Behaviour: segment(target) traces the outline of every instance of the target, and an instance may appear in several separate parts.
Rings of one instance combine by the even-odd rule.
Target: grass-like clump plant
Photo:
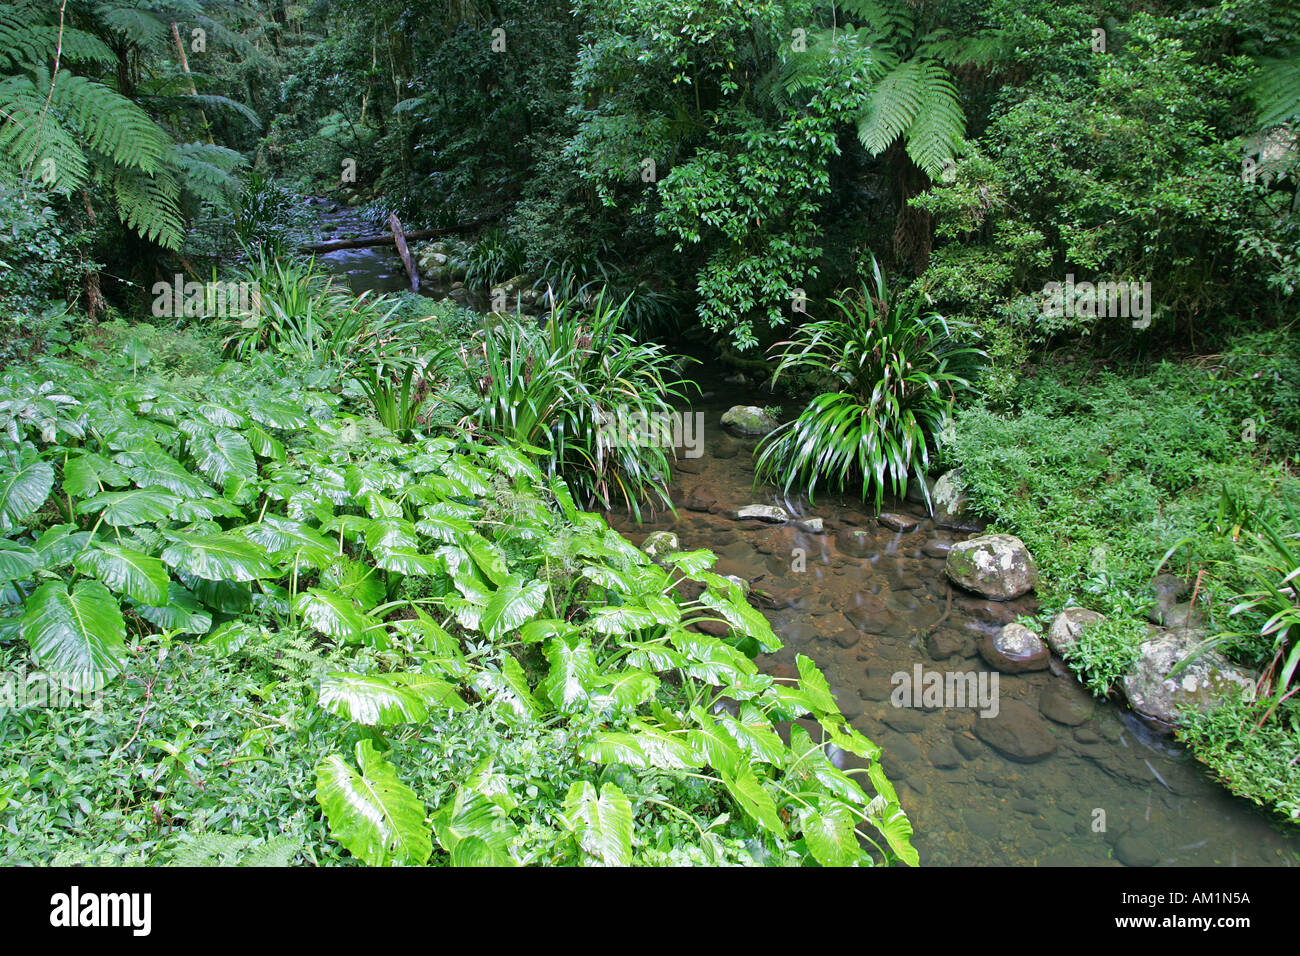
[[[777,344],[785,349],[772,380],[796,372],[818,376],[829,388],[816,396],[796,419],[783,425],[765,439],[758,452],[755,480],[776,482],[786,493],[793,488],[805,489],[811,498],[819,484],[835,488],[858,488],[864,499],[871,493],[878,509],[887,493],[902,496],[913,478],[925,489],[924,478],[930,462],[930,449],[955,401],[968,390],[981,353],[964,335],[969,328],[917,307],[915,300],[891,293],[878,262],[873,261],[873,285],[831,300],[833,316],[803,325],[790,341]]]

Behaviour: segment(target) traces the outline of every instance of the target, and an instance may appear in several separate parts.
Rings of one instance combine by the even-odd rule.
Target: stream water
[[[638,545],[652,532],[671,529],[684,549],[708,548],[718,555],[717,571],[744,577],[761,595],[756,602],[786,646],[758,663],[776,677],[794,677],[796,653],[810,656],[825,673],[846,717],[884,750],[884,764],[916,829],[914,842],[925,865],[1300,865],[1300,837],[1210,779],[1196,761],[1169,739],[1152,735],[1122,707],[1091,699],[1055,660],[1052,670],[998,675],[999,718],[983,718],[971,707],[897,707],[891,701],[899,672],[991,672],[978,653],[977,640],[1036,608],[1032,596],[1001,604],[950,590],[943,572],[945,549],[971,534],[937,529],[921,504],[891,502],[883,509],[917,521],[915,529],[901,533],[879,524],[871,507],[853,499],[820,495],[814,505],[753,486],[752,440],[734,437],[721,428],[721,415],[731,406],[781,401],[724,381],[725,371],[707,366],[691,375],[706,391],[685,410],[705,416],[701,457],[679,457],[670,493],[678,513],[660,513],[638,525],[622,512],[608,515],[611,525]],[[407,286],[400,261],[390,247],[339,251],[320,257],[329,269],[346,277],[353,290],[393,291]],[[980,738],[977,721],[1002,719],[1011,732],[1045,743],[1051,754],[1030,764],[1012,760]],[[824,533],[730,517],[734,509],[749,503],[777,504],[799,517],[822,517]],[[367,231],[350,209],[323,214],[325,237],[346,237]]]

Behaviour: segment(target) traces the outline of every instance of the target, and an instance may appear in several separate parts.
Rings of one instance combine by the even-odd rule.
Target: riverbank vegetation
[[[688,350],[733,364],[765,404],[795,411],[756,451],[757,482],[797,497],[840,491],[880,507],[954,469],[972,512],[1023,540],[1041,568],[1039,631],[1069,605],[1101,612],[1107,621],[1083,632],[1067,660],[1095,694],[1113,693],[1163,609],[1152,582],[1176,577],[1200,646],[1255,674],[1255,698],[1181,715],[1176,732],[1229,788],[1288,820],[1300,819],[1300,543],[1299,17],[1279,0],[1157,4],[1125,13],[1081,2],[520,0],[416,8],[392,1],[0,3],[0,673],[50,673],[65,691],[103,690],[102,707],[74,709],[0,703],[0,829],[6,862],[727,863],[917,863],[909,822],[872,743],[846,723],[816,664],[801,655],[795,680],[761,674],[752,659],[779,644],[766,620],[703,551],[647,555],[610,530],[599,512],[625,508],[639,517],[670,507],[671,450],[611,439],[613,420],[659,421],[698,395]],[[348,208],[377,235],[400,223],[457,236],[414,250],[438,269],[432,294],[356,292],[301,249],[316,239],[320,208]],[[254,306],[213,314],[210,289],[255,290]]]

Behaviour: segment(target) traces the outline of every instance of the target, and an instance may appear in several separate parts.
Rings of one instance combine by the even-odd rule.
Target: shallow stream
[[[1151,734],[1122,707],[1090,698],[1055,660],[1052,670],[998,675],[999,717],[1012,737],[1047,743],[1052,753],[1030,764],[1013,760],[979,738],[975,708],[896,707],[890,702],[899,672],[989,672],[977,649],[979,638],[1036,609],[1032,596],[1000,604],[951,590],[943,573],[945,548],[971,534],[937,529],[921,504],[891,502],[883,509],[917,521],[914,531],[896,531],[879,524],[869,503],[833,496],[819,497],[815,505],[781,498],[770,488],[753,490],[752,441],[733,437],[720,426],[721,414],[732,406],[775,402],[752,387],[724,383],[724,371],[706,368],[691,375],[706,391],[688,410],[705,416],[701,458],[679,458],[671,491],[677,514],[660,513],[639,526],[624,514],[609,514],[610,523],[637,544],[654,531],[671,529],[684,549],[709,548],[719,556],[716,571],[745,578],[767,596],[756,601],[786,646],[758,663],[774,676],[793,677],[795,654],[811,656],[825,673],[846,716],[885,751],[883,760],[917,832],[914,840],[923,864],[1108,865],[1300,865],[1300,838],[1209,778],[1197,762],[1168,739]],[[345,277],[353,290],[396,291],[408,285],[400,260],[390,246],[329,252],[319,258],[332,271]],[[826,523],[824,533],[731,518],[727,513],[748,503],[778,504],[799,517],[818,516]],[[346,238],[371,231],[347,208],[323,214],[324,238]],[[1065,722],[1043,716],[1044,707]]]

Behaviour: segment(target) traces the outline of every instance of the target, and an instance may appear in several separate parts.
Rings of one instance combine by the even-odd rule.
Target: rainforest
[[[0,3],[0,862],[7,866],[638,867],[1295,866],[1300,857],[1300,10],[1281,0],[549,0],[5,0]]]

